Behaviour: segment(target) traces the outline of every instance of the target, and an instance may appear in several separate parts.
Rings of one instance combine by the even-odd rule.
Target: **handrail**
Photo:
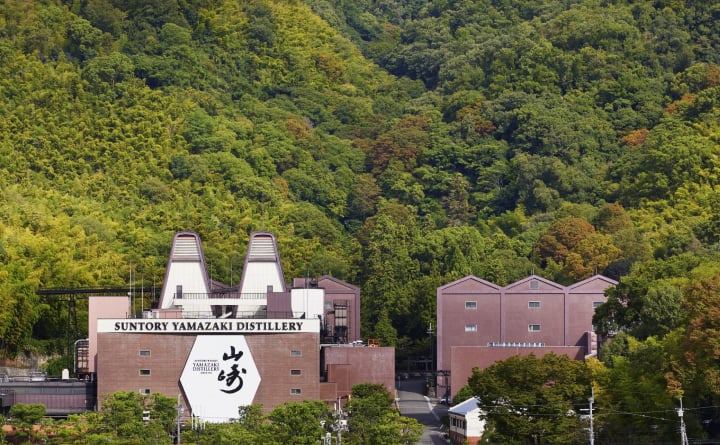
[[[253,300],[264,300],[268,297],[266,293],[251,293],[229,292],[198,293],[182,292],[179,297],[177,293],[172,295],[175,299],[192,300],[221,299],[230,299]]]

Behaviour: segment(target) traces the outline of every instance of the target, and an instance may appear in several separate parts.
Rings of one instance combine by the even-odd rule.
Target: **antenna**
[[[132,319],[133,315],[134,308],[133,293],[133,265],[134,264],[130,263],[129,282],[128,291],[128,295],[130,298],[130,316]]]
[[[265,204],[263,201],[261,204],[261,231],[265,231],[265,227],[266,219],[265,221],[266,216],[265,211]]]

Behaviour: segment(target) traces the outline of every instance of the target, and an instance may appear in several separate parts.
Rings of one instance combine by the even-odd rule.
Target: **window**
[[[599,307],[599,306],[603,304],[603,302],[601,301],[594,301],[593,304],[593,309],[595,309]]]
[[[529,324],[528,327],[528,331],[531,332],[540,332],[541,328],[541,325],[539,324]]]
[[[475,324],[466,324],[465,327],[465,332],[477,332],[477,325]]]
[[[140,356],[143,357],[149,357],[151,354],[150,350],[140,350],[139,353]]]
[[[301,370],[299,369],[291,369],[290,374],[293,376],[297,376],[301,375]]]
[[[539,289],[539,282],[536,280],[531,280],[529,284],[530,289]]]
[[[291,350],[290,355],[292,357],[300,357],[302,356],[302,352],[299,350]]]
[[[540,308],[541,304],[541,302],[539,301],[529,301],[528,304],[528,308],[532,309],[535,308]]]
[[[293,395],[301,395],[302,393],[301,389],[299,388],[291,388],[290,390],[290,394]]]
[[[468,310],[473,310],[477,309],[477,302],[475,301],[465,301],[465,309]]]
[[[145,395],[149,395],[151,392],[149,388],[141,388],[143,389],[139,389],[139,393]]]
[[[151,375],[151,373],[150,369],[140,369],[139,371],[139,375],[143,376],[147,376]]]

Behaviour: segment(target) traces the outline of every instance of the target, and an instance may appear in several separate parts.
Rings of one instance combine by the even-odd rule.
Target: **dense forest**
[[[283,0],[2,0],[0,16],[0,355],[8,359],[24,353],[63,354],[69,314],[66,303],[36,295],[39,289],[96,286],[160,286],[173,232],[192,229],[201,235],[212,279],[234,285],[251,230],[270,230],[277,236],[287,278],[329,274],[362,287],[362,334],[396,346],[399,355],[428,351],[427,327],[435,320],[435,288],[469,274],[503,285],[533,273],[566,284],[601,273],[620,282],[594,317],[602,338],[619,333],[601,355],[601,366],[617,391],[604,395],[616,412],[672,411],[683,394],[689,430],[697,437],[720,435],[720,193],[720,6],[715,1],[681,0]],[[647,417],[635,416],[626,429],[606,429],[607,434],[667,434]],[[81,320],[87,306],[76,307]]]

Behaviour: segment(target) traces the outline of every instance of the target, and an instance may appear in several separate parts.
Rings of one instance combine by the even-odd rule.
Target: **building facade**
[[[567,287],[534,275],[504,287],[473,276],[469,276],[437,288],[437,393],[449,396],[456,393],[467,381],[474,367],[485,367],[514,355],[534,353],[539,356],[550,351],[581,359],[586,355],[596,353],[597,345],[592,325],[592,318],[596,307],[606,301],[604,293],[608,287],[615,286],[617,282],[601,275],[597,275]]]
[[[383,384],[389,391],[394,392],[394,348],[367,347],[359,341],[360,294],[358,288],[329,276],[311,280],[294,279],[291,287],[286,286],[276,240],[272,234],[265,232],[251,233],[242,275],[237,286],[228,286],[209,280],[199,236],[191,232],[180,232],[174,236],[160,298],[155,308],[144,310],[141,317],[133,317],[128,296],[90,298],[89,309],[88,369],[80,371],[97,379],[98,399],[118,391],[138,391],[144,394],[160,393],[177,399],[187,417],[194,416],[214,423],[237,418],[239,405],[261,404],[266,411],[288,401],[321,400],[333,403],[347,399],[353,384],[368,382]]]
[[[477,398],[471,398],[449,408],[448,413],[448,421],[449,425],[448,432],[452,444],[477,444],[481,439],[485,429],[485,421],[480,418],[481,410],[478,405],[479,401]]]

